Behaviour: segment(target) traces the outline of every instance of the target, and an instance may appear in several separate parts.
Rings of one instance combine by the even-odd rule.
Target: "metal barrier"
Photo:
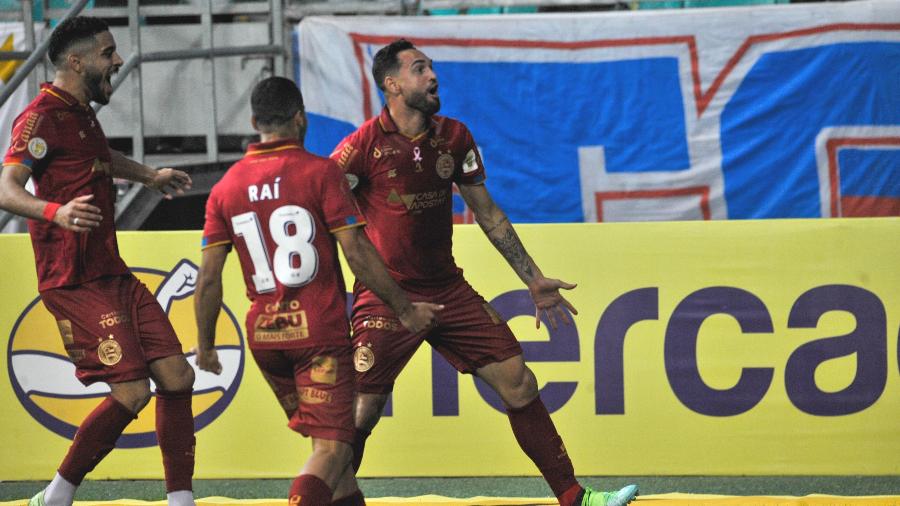
[[[113,90],[119,88],[130,77],[133,83],[130,101],[133,116],[137,118],[132,136],[132,158],[142,163],[145,161],[144,136],[144,111],[141,67],[142,63],[201,59],[206,61],[203,86],[209,91],[205,133],[207,162],[217,162],[220,158],[217,127],[217,108],[215,90],[215,67],[212,62],[216,58],[240,56],[267,56],[272,58],[274,75],[285,75],[289,55],[285,43],[285,21],[282,0],[272,0],[234,4],[214,4],[212,0],[206,0],[198,5],[168,5],[140,6],[138,0],[129,0],[127,7],[105,7],[90,9],[89,15],[104,18],[127,18],[132,52],[113,80]],[[141,48],[141,18],[152,17],[199,16],[203,48],[166,51],[143,52]],[[269,23],[269,44],[233,47],[216,47],[213,35],[214,16],[224,14],[265,16]],[[49,35],[35,47],[32,13],[32,0],[23,0],[21,16],[26,30],[26,46],[35,48],[31,51],[0,51],[0,60],[26,59],[0,93],[0,107],[4,104],[15,91],[35,70],[44,59],[49,45]],[[44,17],[48,19],[68,19],[81,13],[89,0],[79,0],[68,10],[50,9],[45,11]],[[120,217],[141,190],[141,185],[129,185],[117,204],[116,216]],[[0,209],[0,230],[4,229],[14,216]],[[32,76],[30,89],[36,94],[38,80]],[[95,110],[99,111],[102,106],[94,103]]]

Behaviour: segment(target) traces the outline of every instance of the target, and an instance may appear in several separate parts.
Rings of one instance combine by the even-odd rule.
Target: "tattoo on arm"
[[[508,218],[504,216],[500,222],[484,228],[486,234],[499,252],[500,252],[515,271],[526,283],[534,278],[535,274],[532,268],[533,262],[524,247],[512,226],[509,222]]]

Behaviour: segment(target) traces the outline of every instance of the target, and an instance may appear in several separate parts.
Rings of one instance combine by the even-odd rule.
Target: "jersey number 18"
[[[277,246],[273,258],[269,256],[258,216],[253,211],[234,216],[231,220],[235,235],[243,237],[254,268],[253,280],[257,293],[266,293],[276,289],[276,280],[286,287],[300,287],[310,282],[316,276],[318,264],[318,254],[312,243],[315,236],[315,223],[309,211],[301,207],[293,205],[286,205],[276,209],[269,218],[269,235]]]

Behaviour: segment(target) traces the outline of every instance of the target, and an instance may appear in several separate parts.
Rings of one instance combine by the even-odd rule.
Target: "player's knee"
[[[157,383],[158,388],[170,392],[188,392],[192,390],[195,380],[195,373],[192,367],[188,364],[187,360],[182,358],[181,360],[174,361],[158,373],[154,379]]]
[[[498,391],[501,397],[507,406],[518,408],[526,405],[539,395],[538,387],[536,378],[533,372],[526,366],[506,382],[503,388]]]
[[[134,414],[138,414],[148,403],[150,399],[150,386],[148,378],[124,383],[110,384],[111,395],[121,404]]]

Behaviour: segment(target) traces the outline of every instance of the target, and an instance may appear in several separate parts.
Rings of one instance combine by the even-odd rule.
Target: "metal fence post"
[[[132,133],[132,158],[143,164],[145,158],[143,104],[142,81],[142,72],[141,65],[136,65],[131,74],[132,90],[132,113],[135,119],[135,129]],[[129,18],[129,23],[132,51],[139,59],[142,53],[141,38],[141,24],[138,0],[129,0],[128,4]]]
[[[214,42],[214,27],[212,9],[212,4],[213,0],[205,0],[205,10],[200,18],[204,29],[203,43],[209,52],[209,56],[204,60],[204,64],[207,68],[207,72],[204,73],[210,102],[210,113],[207,117],[207,126],[206,141],[207,157],[210,162],[215,162],[218,158],[217,117],[216,83],[215,60],[213,56]]]

